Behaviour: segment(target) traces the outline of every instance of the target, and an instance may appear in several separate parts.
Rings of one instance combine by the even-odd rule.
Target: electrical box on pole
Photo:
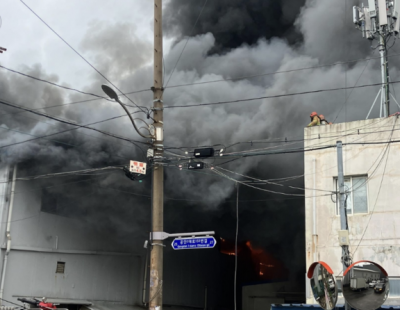
[[[195,149],[194,152],[194,157],[198,158],[205,157],[210,157],[214,156],[214,149],[212,148],[203,148],[199,149]]]

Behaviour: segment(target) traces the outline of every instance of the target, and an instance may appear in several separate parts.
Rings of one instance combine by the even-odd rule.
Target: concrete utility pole
[[[342,145],[342,141],[337,141],[337,153],[338,175],[339,197],[340,206],[339,207],[341,230],[339,233],[339,243],[342,247],[342,253],[343,273],[347,268],[347,267],[351,265],[351,258],[349,254],[349,250],[348,245],[349,245],[348,230],[348,226],[346,206],[346,196],[344,184],[343,164]],[[345,302],[345,309],[350,310],[351,308],[347,302]]]
[[[154,87],[152,88],[154,96],[153,115],[156,137],[153,141],[154,163],[152,186],[152,239],[150,261],[150,276],[149,307],[150,310],[161,310],[163,302],[162,294],[163,278],[163,240],[157,240],[153,238],[155,232],[163,232],[163,216],[164,172],[161,162],[163,155],[163,99],[163,73],[162,69],[163,55],[162,9],[162,0],[154,0]]]
[[[382,90],[382,100],[385,113],[384,112],[383,116],[388,117],[390,114],[390,105],[389,78],[389,73],[387,55],[387,50],[385,40],[383,36],[380,36],[379,50],[381,58],[381,68]]]

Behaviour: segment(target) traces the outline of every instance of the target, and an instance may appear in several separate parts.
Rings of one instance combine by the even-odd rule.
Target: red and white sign
[[[130,172],[140,174],[146,174],[146,168],[147,164],[142,162],[134,161],[130,161],[130,169],[129,167]]]

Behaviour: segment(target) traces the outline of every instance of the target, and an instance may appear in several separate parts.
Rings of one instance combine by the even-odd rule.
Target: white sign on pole
[[[130,172],[140,174],[146,174],[146,170],[147,164],[143,162],[134,161],[130,161],[130,169],[129,167]]]

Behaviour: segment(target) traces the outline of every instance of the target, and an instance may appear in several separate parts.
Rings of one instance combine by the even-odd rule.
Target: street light
[[[135,123],[130,113],[123,103],[119,100],[119,98],[117,94],[113,89],[106,85],[102,85],[102,90],[112,99],[113,99],[120,104],[123,109],[124,109],[131,121],[135,129],[139,135],[145,138],[148,138],[155,139],[155,135],[156,133],[154,129],[154,126],[150,125],[148,125],[145,121],[141,119],[136,119],[144,122],[147,126],[146,130],[147,129],[150,133],[152,135],[145,135],[140,132]]]

